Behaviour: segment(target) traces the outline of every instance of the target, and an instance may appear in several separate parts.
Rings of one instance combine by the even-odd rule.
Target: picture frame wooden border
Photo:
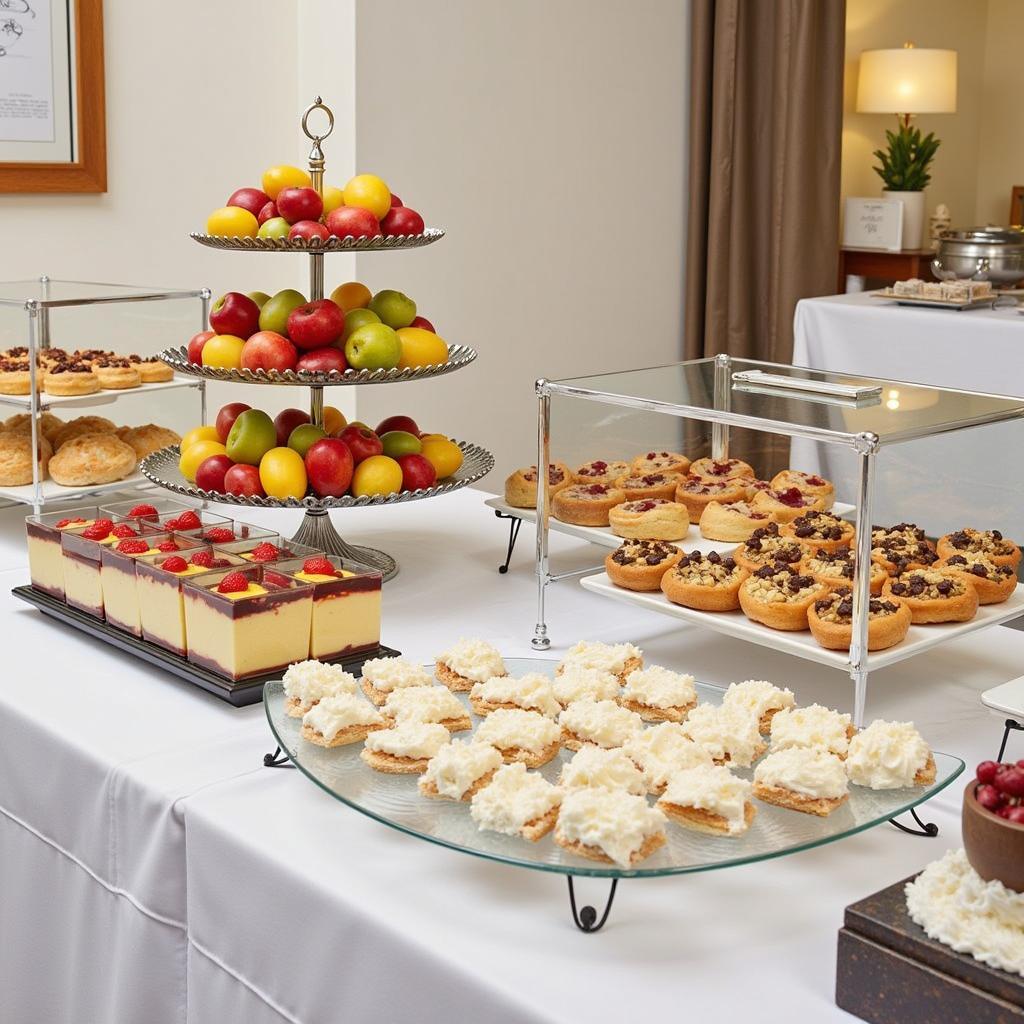
[[[44,162],[0,163],[0,194],[25,193],[104,193],[107,189],[103,15],[103,0],[73,0],[75,33],[75,49],[77,158],[76,162],[60,163]]]

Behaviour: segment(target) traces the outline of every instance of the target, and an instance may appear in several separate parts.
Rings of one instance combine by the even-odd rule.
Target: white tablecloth
[[[502,1022],[674,1019],[680,1010],[707,1019],[846,1020],[833,1004],[835,937],[846,904],[913,872],[958,841],[958,785],[926,809],[943,829],[938,841],[914,840],[886,826],[816,851],[728,871],[622,883],[607,930],[591,937],[577,933],[570,921],[564,878],[459,856],[390,830],[334,802],[295,771],[260,767],[273,742],[260,707],[238,710],[58,625],[0,594],[0,632],[10,653],[0,689],[0,1021],[267,1022],[484,1020]],[[530,534],[526,526],[508,576],[497,575],[507,529],[472,491],[434,501],[336,516],[353,541],[378,544],[399,557],[403,573],[385,589],[385,641],[424,661],[459,634],[487,635],[511,655],[529,655],[534,613]],[[801,699],[850,707],[852,693],[845,675],[603,600],[567,581],[550,589],[551,657],[580,637],[636,640],[651,660],[692,671],[712,683],[760,675],[792,687]],[[1000,723],[981,709],[977,693],[1020,674],[1024,635],[998,628],[877,673],[871,680],[868,714],[915,719],[935,746],[973,761],[994,753]],[[555,538],[556,569],[588,565],[601,554],[583,543]],[[0,552],[17,541],[17,514],[0,511]],[[584,879],[580,895],[600,905],[606,885]],[[26,578],[24,569],[0,573],[0,593]],[[296,517],[284,513],[261,520],[290,530]]]
[[[1024,317],[1012,309],[955,311],[903,307],[876,299],[865,293],[803,300],[797,304],[794,323],[794,365],[997,394],[1024,395]],[[1024,537],[1024,504],[1021,500],[1021,481],[1024,477],[1024,422],[986,426],[885,448],[877,460],[875,522],[915,521],[936,535],[968,525],[1002,529],[1008,536]],[[851,501],[856,497],[857,456],[839,447],[794,439],[791,463],[834,479],[840,496]]]

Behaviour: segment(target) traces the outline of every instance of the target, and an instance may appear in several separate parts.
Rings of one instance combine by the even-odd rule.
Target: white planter
[[[902,232],[901,249],[920,249],[923,245],[923,241],[925,222],[925,204],[923,191],[896,191],[884,190],[882,195],[886,198],[897,199],[903,201]]]

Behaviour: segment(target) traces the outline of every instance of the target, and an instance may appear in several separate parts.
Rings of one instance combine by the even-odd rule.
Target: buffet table
[[[595,936],[580,935],[570,921],[563,878],[465,857],[400,834],[344,808],[294,771],[261,767],[274,744],[260,706],[238,710],[47,619],[8,596],[11,587],[26,582],[21,512],[0,510],[0,632],[8,646],[0,705],[0,1020],[320,1022],[378,1020],[592,1021],[675,1017],[681,1004],[696,1015],[775,1021],[850,1019],[833,1005],[835,938],[846,904],[915,871],[959,841],[959,784],[922,809],[942,829],[938,840],[914,839],[886,826],[799,855],[723,871],[622,883],[609,926]],[[484,635],[509,655],[528,655],[535,583],[532,562],[521,556],[499,576],[505,533],[479,492],[465,490],[428,503],[344,512],[344,526],[354,539],[385,543],[403,565],[400,577],[385,588],[383,641],[424,662],[458,635]],[[848,679],[785,655],[627,608],[566,585],[549,595],[553,659],[578,638],[635,641],[650,659],[714,683],[759,676],[793,688],[801,702],[817,700],[849,711],[853,691]],[[978,693],[1020,674],[1024,635],[998,627],[876,672],[871,715],[914,720],[934,747],[974,762],[995,752],[1002,724],[980,705]],[[552,558],[566,570],[594,565],[603,551],[573,538],[552,536]],[[604,905],[606,883],[583,879],[578,888],[584,901]],[[286,528],[302,514],[275,512],[262,521]]]
[[[800,300],[794,318],[794,365],[855,373],[994,394],[1024,395],[1024,316],[1012,308],[959,311],[904,307],[862,293]],[[931,508],[925,527],[937,535],[978,519],[978,509],[986,509],[986,520],[1010,536],[1024,536],[1024,508],[1019,501],[1020,481],[1024,475],[1024,450],[1018,423],[988,426],[973,432],[924,439],[893,449],[888,458],[879,462],[876,514],[880,522],[922,519],[922,504]],[[791,463],[834,479],[840,498],[856,493],[856,461],[847,452],[803,440],[794,440]],[[886,402],[900,403],[899,393],[883,396]]]

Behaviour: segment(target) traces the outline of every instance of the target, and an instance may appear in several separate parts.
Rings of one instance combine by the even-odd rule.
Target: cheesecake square
[[[173,498],[144,496],[132,499],[98,505],[100,515],[118,520],[129,520],[134,519],[157,526],[161,517],[171,516],[194,507]]]
[[[308,656],[318,659],[332,659],[376,649],[380,645],[382,575],[380,571],[333,555],[315,555],[310,557],[286,559],[276,562],[277,569],[313,586],[313,609]]]
[[[318,550],[272,533],[262,537],[251,537],[247,539],[223,543],[215,543],[215,547],[229,553],[238,555],[248,562],[259,564],[270,564],[287,560],[302,559],[324,554]]]
[[[312,587],[267,565],[251,564],[237,568],[223,569],[183,581],[182,591],[189,661],[233,681],[283,671],[290,663],[306,660],[312,612]]]
[[[159,515],[156,525],[159,530],[197,536],[203,535],[216,528],[229,528],[231,521],[230,517],[210,512],[204,509],[187,508]],[[231,541],[237,539],[232,530],[221,535],[224,540]]]
[[[139,537],[141,532],[138,524],[126,519],[113,519],[101,514],[96,518],[78,525],[67,525],[60,533],[65,599],[68,605],[100,619],[105,619],[104,600],[101,581],[101,553],[104,548],[117,543],[122,539]]]
[[[204,524],[196,534],[201,539],[210,544],[220,544],[248,540],[262,540],[276,536],[275,532],[269,529],[237,520],[228,519],[225,523],[213,524]]]
[[[26,538],[31,582],[33,587],[63,601],[65,597],[64,572],[61,543],[62,531],[69,529],[84,529],[100,517],[98,506],[86,506],[65,511],[31,515],[26,518]]]

